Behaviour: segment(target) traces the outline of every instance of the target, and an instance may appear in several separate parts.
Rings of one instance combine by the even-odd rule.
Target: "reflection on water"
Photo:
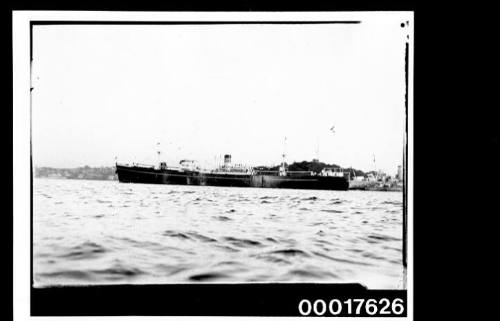
[[[35,285],[134,283],[246,282],[360,282],[371,288],[397,288],[402,271],[402,194],[397,192],[326,191],[162,185],[126,184],[110,181],[34,179],[33,241],[33,264]]]

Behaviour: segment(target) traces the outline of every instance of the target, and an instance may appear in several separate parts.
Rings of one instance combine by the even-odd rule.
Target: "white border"
[[[413,97],[414,25],[413,12],[249,12],[117,12],[89,11],[82,12],[68,11],[13,11],[12,21],[13,33],[13,175],[13,272],[13,312],[14,320],[28,320],[35,318],[30,316],[30,172],[30,24],[31,20],[51,20],[128,21],[132,20],[147,21],[253,21],[266,20],[279,21],[283,20],[306,21],[335,20],[361,20],[382,19],[386,17],[397,17],[409,22],[410,41],[408,91],[408,199],[408,248],[407,289],[408,293],[407,318],[396,318],[413,320],[413,291],[414,287],[413,272],[413,170],[414,166],[413,143]],[[131,321],[147,319],[166,319],[166,317],[129,316],[131,317],[113,317],[112,320],[126,320]],[[217,320],[221,317],[167,317],[173,320]],[[76,318],[67,317],[35,317],[41,320],[56,320],[65,321]],[[270,318],[225,317],[226,320],[256,319],[261,320]],[[76,317],[80,321],[95,320],[103,317]],[[280,320],[298,320],[299,317],[280,317]],[[371,320],[383,320],[383,318],[356,318]]]

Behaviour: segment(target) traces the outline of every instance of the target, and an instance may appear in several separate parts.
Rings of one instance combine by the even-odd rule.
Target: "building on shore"
[[[398,165],[396,179],[400,181],[404,180],[403,179],[403,167],[402,165]]]

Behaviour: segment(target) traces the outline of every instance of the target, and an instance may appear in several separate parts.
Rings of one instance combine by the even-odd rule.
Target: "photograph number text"
[[[339,316],[404,316],[406,303],[402,298],[394,298],[391,300],[387,298],[376,299],[372,298],[368,299],[360,298],[342,300],[334,298],[327,301],[322,299],[312,300],[304,299],[299,302],[298,309],[302,316],[322,316],[326,315]]]

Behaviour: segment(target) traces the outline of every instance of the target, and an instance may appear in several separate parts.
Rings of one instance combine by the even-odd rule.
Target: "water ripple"
[[[243,239],[232,237],[224,237],[223,240],[228,242],[234,245],[239,247],[258,246],[262,246],[262,242],[261,244],[260,242],[248,239]]]
[[[107,252],[107,250],[102,246],[98,244],[91,242],[85,242],[81,244],[67,249],[64,253],[59,255],[60,258],[75,260],[81,260],[94,258],[99,255]]]

